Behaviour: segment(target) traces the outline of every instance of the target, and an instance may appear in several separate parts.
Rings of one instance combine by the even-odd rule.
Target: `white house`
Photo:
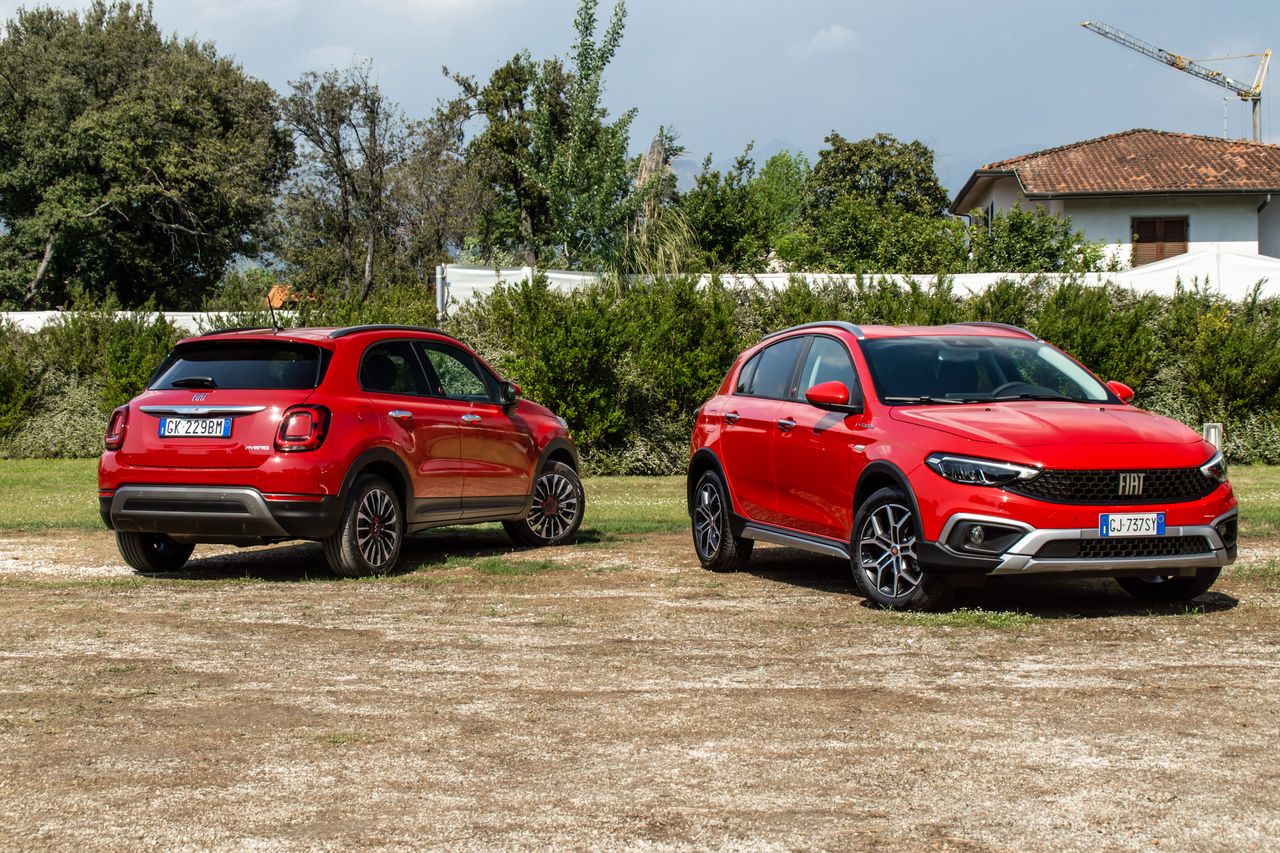
[[[1134,267],[1196,252],[1280,258],[1280,145],[1143,129],[1137,129],[1007,159],[976,170],[949,208],[955,214],[977,213],[977,222],[1026,201],[1044,205],[1050,212],[1067,215],[1087,239],[1104,243],[1112,257]]]

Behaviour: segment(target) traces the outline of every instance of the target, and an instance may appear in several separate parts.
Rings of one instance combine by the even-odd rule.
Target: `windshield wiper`
[[[994,397],[988,398],[992,401],[1029,400],[1061,401],[1078,402],[1084,402],[1084,401],[1064,395],[1052,393],[1023,393],[1023,394]]]
[[[218,388],[217,383],[212,377],[202,376],[190,376],[173,380],[170,384],[174,388]]]
[[[923,395],[919,396],[887,396],[883,398],[885,402],[896,403],[913,403],[922,404],[929,403],[952,404],[961,404],[974,401],[968,399],[940,397],[934,396]]]

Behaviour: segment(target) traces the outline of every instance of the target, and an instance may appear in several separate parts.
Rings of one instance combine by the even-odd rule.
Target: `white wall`
[[[1074,228],[1083,231],[1088,239],[1103,242],[1126,263],[1131,259],[1131,217],[1186,217],[1188,221],[1188,252],[1220,250],[1240,254],[1257,254],[1259,250],[1259,220],[1257,209],[1263,196],[1239,196],[1146,198],[1126,197],[1083,199],[1065,199],[1064,213],[1071,218]]]
[[[1258,228],[1259,254],[1280,258],[1280,195],[1272,195],[1271,200],[1258,215]]]

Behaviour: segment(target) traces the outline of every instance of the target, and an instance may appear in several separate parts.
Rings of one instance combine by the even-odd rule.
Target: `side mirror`
[[[1135,395],[1133,389],[1123,383],[1114,380],[1106,383],[1108,388],[1124,403],[1128,404],[1132,402]]]
[[[517,399],[522,393],[518,385],[509,381],[505,381],[499,384],[498,395],[498,404],[504,407],[511,407],[516,405]]]
[[[817,408],[852,414],[861,413],[864,409],[860,400],[852,401],[849,388],[839,381],[829,381],[812,386],[805,393],[805,400]]]

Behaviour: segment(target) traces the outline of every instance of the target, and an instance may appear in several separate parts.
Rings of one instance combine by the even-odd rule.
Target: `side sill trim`
[[[747,523],[740,534],[744,537],[808,551],[847,560],[850,559],[848,549],[834,542],[782,531],[754,523]]]

